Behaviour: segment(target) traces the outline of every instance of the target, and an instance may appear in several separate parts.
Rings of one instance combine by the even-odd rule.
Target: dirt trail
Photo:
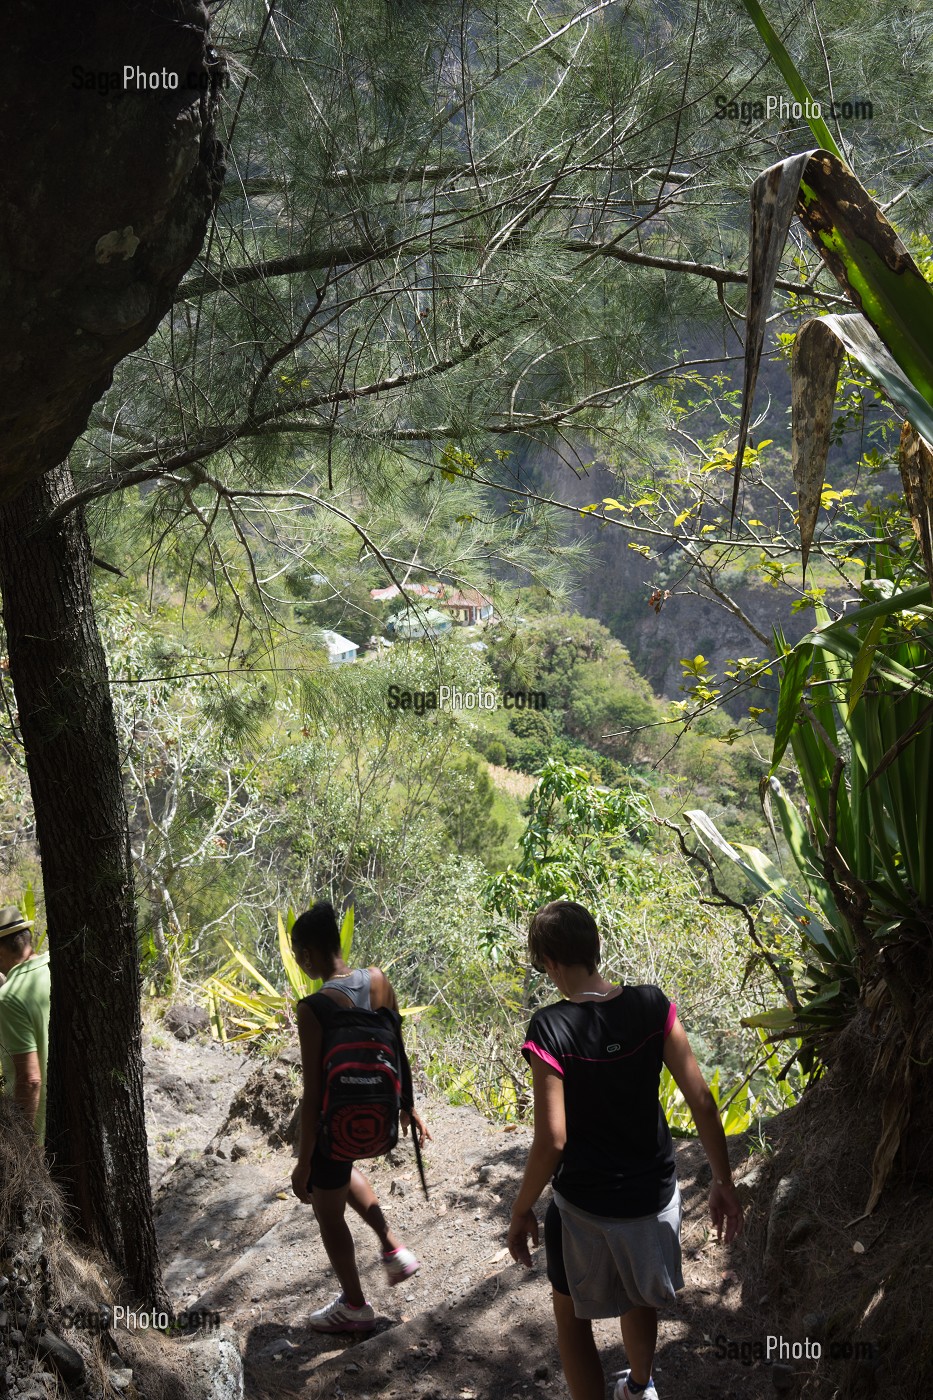
[[[392,1290],[383,1277],[374,1237],[355,1217],[351,1219],[368,1296],[380,1319],[378,1332],[362,1340],[322,1337],[306,1329],[306,1315],[336,1293],[310,1208],[291,1195],[292,1149],[270,1145],[268,1122],[278,1114],[283,1133],[298,1091],[294,1067],[281,1061],[264,1066],[261,1088],[244,1097],[263,1106],[263,1128],[241,1122],[223,1126],[230,1100],[256,1066],[213,1044],[167,1038],[147,1047],[149,1128],[158,1167],[165,1165],[166,1142],[188,1144],[161,1178],[156,1194],[157,1220],[169,1292],[178,1306],[216,1309],[240,1337],[249,1400],[282,1396],[366,1400],[529,1400],[536,1396],[567,1400],[556,1350],[542,1248],[530,1274],[512,1264],[504,1248],[506,1221],[530,1139],[529,1129],[503,1130],[469,1108],[453,1107],[429,1094],[421,1108],[435,1139],[425,1154],[431,1199],[424,1201],[410,1144],[366,1168],[393,1228],[417,1253],[423,1264],[418,1275]],[[662,1400],[762,1400],[774,1394],[769,1368],[717,1356],[717,1334],[739,1345],[763,1340],[763,1330],[741,1301],[742,1244],[728,1251],[711,1239],[705,1215],[708,1175],[698,1144],[684,1143],[677,1150],[685,1207],[684,1243],[686,1290],[661,1323],[655,1378]],[[595,1324],[609,1375],[626,1364],[616,1324]],[[176,1120],[190,1103],[182,1132]],[[746,1155],[736,1142],[736,1165]]]

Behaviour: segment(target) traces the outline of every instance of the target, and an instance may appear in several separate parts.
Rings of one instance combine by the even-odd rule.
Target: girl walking
[[[544,1221],[545,1249],[562,1365],[572,1400],[605,1400],[605,1378],[592,1331],[591,1320],[618,1316],[629,1364],[615,1388],[615,1400],[658,1400],[651,1373],[657,1338],[657,1309],[673,1300],[683,1285],[680,1244],[681,1207],[671,1136],[658,1096],[661,1067],[666,1064],[690,1108],[713,1174],[708,1208],[719,1238],[729,1244],[743,1229],[742,1209],[732,1182],[726,1143],[714,1098],[704,1080],[674,1006],[657,986],[613,986],[599,975],[600,943],[596,924],[588,910],[571,901],[553,901],[533,915],[528,942],[530,961],[548,976],[563,998],[532,1016],[522,1050],[532,1068],[535,1120],[533,1141],[511,1218],[507,1244],[514,1259],[530,1268],[529,1242],[538,1243],[538,1226],[533,1207],[551,1179],[554,1193]]]
[[[323,1095],[322,1017],[327,1009],[317,999],[325,998],[338,1006],[374,1010],[385,1007],[398,1012],[396,995],[386,975],[377,967],[350,969],[341,956],[338,922],[332,904],[321,901],[297,918],[290,933],[295,960],[310,977],[324,979],[320,991],[298,1003],[297,1017],[302,1059],[303,1082],[298,1159],[292,1175],[292,1187],[299,1200],[311,1203],[320,1228],[322,1242],[342,1290],[336,1299],[311,1314],[308,1325],[320,1332],[366,1332],[376,1327],[375,1313],[363,1294],[353,1240],[344,1215],[348,1204],[376,1234],[387,1279],[392,1287],[415,1274],[421,1264],[389,1228],[371,1184],[352,1162],[330,1159],[319,1133]],[[432,1136],[413,1109],[399,1116],[404,1134],[411,1125],[421,1145]]]

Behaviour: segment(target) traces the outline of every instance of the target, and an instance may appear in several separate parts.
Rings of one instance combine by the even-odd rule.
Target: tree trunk
[[[214,127],[226,65],[210,46],[208,0],[69,0],[66,5],[10,0],[3,7],[3,40],[0,52],[0,140],[4,153],[4,196],[0,204],[0,385],[0,499],[11,499],[25,482],[62,462],[87,424],[91,408],[110,383],[114,366],[148,339],[171,307],[176,287],[198,254],[223,178],[223,155]],[[136,70],[159,78],[139,84]]]
[[[0,580],[10,668],[32,792],[42,866],[52,976],[47,1143],[55,1174],[76,1212],[80,1231],[118,1266],[139,1299],[165,1306],[152,1213],[143,1104],[139,963],[127,817],[105,655],[95,621],[91,588],[91,552],[83,517],[75,512],[51,528],[43,526],[53,508],[71,493],[71,470],[64,464],[29,485],[0,511]]]

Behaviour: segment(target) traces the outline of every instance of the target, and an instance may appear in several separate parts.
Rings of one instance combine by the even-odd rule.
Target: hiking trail
[[[567,1390],[560,1370],[542,1245],[530,1273],[513,1264],[504,1246],[508,1217],[531,1137],[531,1128],[493,1125],[472,1108],[452,1106],[422,1085],[417,1103],[433,1136],[424,1153],[430,1200],[423,1197],[410,1141],[404,1138],[390,1157],[363,1164],[395,1233],[415,1252],[423,1265],[416,1276],[391,1289],[381,1269],[375,1236],[348,1210],[367,1296],[379,1319],[376,1332],[361,1339],[317,1335],[305,1326],[307,1315],[337,1293],[311,1209],[292,1195],[293,1148],[286,1142],[301,1089],[297,1050],[289,1046],[276,1060],[249,1058],[200,1036],[181,1041],[161,1031],[145,1033],[147,1117],[157,1225],[168,1291],[177,1308],[216,1310],[238,1336],[244,1365],[246,1399],[357,1400],[566,1400]],[[685,1212],[683,1234],[685,1289],[676,1306],[661,1315],[655,1379],[662,1400],[754,1400],[773,1395],[777,1368],[742,1363],[738,1348],[764,1342],[764,1327],[742,1299],[743,1240],[728,1249],[716,1242],[705,1211],[710,1174],[698,1142],[676,1143]],[[617,1322],[594,1324],[609,1378],[626,1365]],[[737,1177],[751,1164],[743,1139],[729,1142]],[[734,1355],[721,1357],[724,1337]]]

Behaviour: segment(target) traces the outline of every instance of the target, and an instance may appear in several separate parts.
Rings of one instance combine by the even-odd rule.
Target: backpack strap
[[[299,999],[297,1005],[308,1005],[318,1019],[322,1028],[330,1026],[335,1015],[339,1015],[341,1011],[352,1008],[341,1006],[332,998],[322,991],[319,991]]]

